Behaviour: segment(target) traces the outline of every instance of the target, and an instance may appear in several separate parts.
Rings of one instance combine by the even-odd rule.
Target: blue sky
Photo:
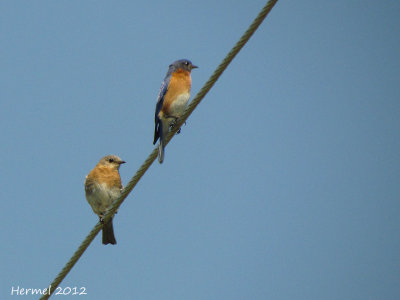
[[[232,63],[167,148],[164,164],[155,163],[122,205],[114,221],[117,246],[103,246],[99,234],[60,287],[86,287],[87,299],[270,299],[399,299],[400,295],[400,183],[400,34],[400,3],[396,1],[339,1],[279,1],[256,33]],[[45,288],[55,277],[97,221],[84,196],[83,179],[103,155],[116,154],[128,162],[120,168],[122,180],[126,183],[153,149],[154,111],[158,91],[169,64],[176,59],[187,58],[200,67],[192,72],[192,97],[196,94],[264,5],[263,1],[173,1],[1,1],[0,6],[0,114],[1,136],[0,153],[3,242],[1,248],[0,298],[9,300],[12,287]]]

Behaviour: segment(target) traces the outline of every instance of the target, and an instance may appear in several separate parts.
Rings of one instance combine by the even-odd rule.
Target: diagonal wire
[[[176,124],[166,138],[166,143],[167,145],[173,136],[183,124],[195,109],[209,91],[231,62],[254,33],[266,17],[278,0],[270,0],[262,9],[249,27],[239,40],[226,56],[208,80],[190,103],[182,116],[177,120]],[[141,178],[149,168],[157,157],[158,153],[158,148],[156,147],[151,153],[135,174],[122,191],[120,196],[115,200],[103,219],[105,223],[113,216],[125,199],[133,189]],[[81,244],[73,255],[50,285],[52,293],[56,289],[85,251],[101,229],[102,229],[103,225],[102,223],[98,222]],[[43,300],[48,299],[51,295],[44,295],[39,299]]]

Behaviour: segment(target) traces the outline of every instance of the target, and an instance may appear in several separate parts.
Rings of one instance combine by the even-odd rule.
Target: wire
[[[262,9],[249,27],[239,40],[226,56],[188,106],[183,115],[177,120],[176,124],[166,138],[166,146],[179,129],[192,113],[205,96],[222,74],[230,63],[254,33],[274,6],[278,0],[270,0]],[[141,178],[149,168],[157,157],[158,153],[158,148],[156,147],[151,153],[138,170],[122,191],[118,199],[115,200],[103,219],[105,223],[113,216],[120,206],[136,185]],[[81,244],[73,255],[50,285],[53,292],[73,267],[88,247],[98,233],[103,228],[103,223],[98,222]],[[39,299],[43,300],[48,299],[51,295],[44,295]]]

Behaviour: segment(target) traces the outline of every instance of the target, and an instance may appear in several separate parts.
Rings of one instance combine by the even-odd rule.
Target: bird
[[[160,164],[164,161],[164,156],[165,140],[171,126],[173,126],[178,118],[182,115],[185,110],[190,97],[191,83],[191,70],[199,67],[193,64],[189,59],[181,59],[170,64],[167,72],[159,92],[155,112],[155,128],[153,145],[155,145],[159,138],[158,156],[158,160]]]
[[[103,222],[103,218],[106,212],[110,207],[113,201],[119,197],[123,188],[119,171],[120,166],[126,162],[116,155],[107,155],[100,159],[98,163],[90,172],[86,177],[84,185],[86,198],[92,208],[93,212],[99,216],[101,222]],[[102,243],[105,245],[109,244],[116,245],[116,240],[114,234],[112,219],[112,217],[108,222],[103,225],[102,234]]]

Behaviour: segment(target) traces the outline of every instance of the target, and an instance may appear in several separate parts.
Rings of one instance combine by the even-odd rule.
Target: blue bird
[[[191,61],[186,59],[182,59],[174,62],[170,65],[167,73],[159,91],[155,112],[155,131],[153,145],[160,139],[158,150],[158,159],[159,163],[163,163],[164,157],[165,139],[169,131],[170,127],[174,125],[175,121],[182,115],[186,108],[190,97],[191,83],[191,70],[199,67],[193,65]]]

